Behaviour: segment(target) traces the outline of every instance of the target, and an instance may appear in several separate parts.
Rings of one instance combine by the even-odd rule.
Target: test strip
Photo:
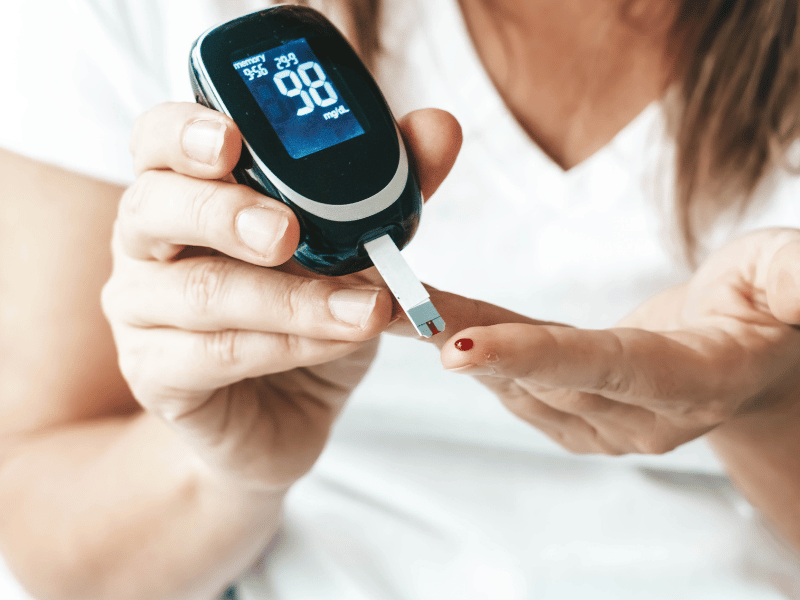
[[[365,249],[386,283],[411,321],[418,333],[425,338],[429,338],[445,330],[445,323],[431,302],[429,294],[403,258],[399,250],[389,235],[387,234],[364,244]]]

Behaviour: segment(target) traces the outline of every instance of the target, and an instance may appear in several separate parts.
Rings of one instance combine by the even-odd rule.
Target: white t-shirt
[[[241,599],[507,599],[800,598],[799,560],[770,536],[758,517],[730,485],[709,448],[700,440],[663,457],[573,458],[505,410],[493,396],[469,378],[443,373],[435,350],[416,341],[386,337],[373,370],[349,403],[319,464],[288,496],[284,526],[263,558],[239,584]],[[450,110],[464,126],[465,145],[452,174],[426,207],[420,231],[405,254],[423,280],[439,288],[498,304],[533,317],[587,327],[608,327],[649,296],[690,276],[670,250],[671,145],[665,136],[660,105],[652,104],[596,155],[566,173],[531,142],[506,109],[476,57],[455,0],[384,0],[383,45],[376,75],[397,115],[429,105]],[[6,118],[0,133],[0,146],[101,179],[124,182],[133,178],[126,144],[135,117],[158,101],[191,99],[186,57],[192,40],[209,26],[264,6],[262,0],[73,0],[69,2],[19,3],[5,10],[0,27],[0,76],[6,84],[0,103]],[[737,229],[776,225],[800,227],[800,181],[780,173],[762,188],[767,207]]]

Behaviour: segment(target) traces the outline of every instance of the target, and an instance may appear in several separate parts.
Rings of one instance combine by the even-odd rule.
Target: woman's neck
[[[637,3],[620,0],[459,0],[476,49],[490,77],[513,114],[535,142],[563,168],[568,169],[583,161],[605,145],[652,101],[662,96],[668,83],[669,65],[665,59],[669,32],[668,0],[641,0]]]

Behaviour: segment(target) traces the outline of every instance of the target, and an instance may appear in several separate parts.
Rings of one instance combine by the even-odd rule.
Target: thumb
[[[800,325],[800,240],[794,240],[784,245],[774,254],[768,271],[766,288],[768,305],[773,315],[782,322],[792,325]]]
[[[410,113],[399,121],[399,128],[409,149],[419,177],[423,198],[427,200],[439,187],[450,171],[460,151],[462,140],[462,132],[458,121],[448,112],[436,109],[422,109]]]

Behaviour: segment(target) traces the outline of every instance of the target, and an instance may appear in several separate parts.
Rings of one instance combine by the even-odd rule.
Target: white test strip
[[[422,336],[428,338],[445,330],[445,323],[431,302],[429,295],[414,273],[403,258],[399,250],[389,235],[387,234],[364,244],[365,249],[381,275],[418,332]]]

